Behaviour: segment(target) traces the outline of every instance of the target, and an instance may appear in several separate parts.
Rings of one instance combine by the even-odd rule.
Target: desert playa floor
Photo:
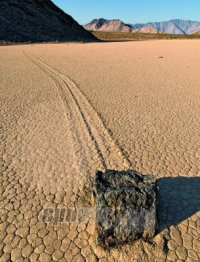
[[[159,41],[114,43],[68,44],[47,44],[0,47],[0,158],[0,202],[1,206],[0,225],[1,230],[0,241],[0,261],[86,261],[90,262],[125,261],[200,261],[200,97],[200,40],[168,40]],[[129,169],[133,169],[145,174],[152,174],[156,176],[160,187],[158,212],[159,226],[157,236],[149,243],[140,241],[107,251],[96,245],[94,218],[94,202],[92,198],[92,179],[98,169]]]

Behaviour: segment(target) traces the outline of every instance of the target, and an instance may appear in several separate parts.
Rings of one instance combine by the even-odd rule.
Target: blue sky
[[[54,0],[52,1],[81,24],[89,23],[93,19],[102,17],[108,19],[118,18],[128,23],[146,22],[153,21],[162,21],[177,18],[189,20],[200,21],[200,0],[134,0]]]

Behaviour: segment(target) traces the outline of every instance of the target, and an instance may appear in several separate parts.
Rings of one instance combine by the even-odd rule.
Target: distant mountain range
[[[176,19],[168,21],[160,22],[151,22],[143,24],[128,24],[118,19],[111,20],[107,20],[102,18],[98,19],[95,19],[91,21],[91,22],[84,26],[86,30],[93,31],[100,31],[121,32],[128,32],[157,33],[179,34],[183,35],[192,34],[198,32],[200,32],[200,22],[187,20]]]
[[[55,5],[52,1],[48,0],[0,0],[0,41],[13,42],[26,42],[55,41],[95,41],[96,39],[91,33],[86,30],[81,26],[70,16],[65,13]]]
[[[134,28],[134,26],[129,24],[125,24],[125,23],[118,19],[114,20],[108,20],[101,18],[99,19],[95,19],[93,20],[88,24],[84,26],[85,28],[86,29],[90,31],[98,31],[117,32],[133,32],[152,33],[158,33],[158,30],[152,27],[147,26],[143,26],[139,28]]]

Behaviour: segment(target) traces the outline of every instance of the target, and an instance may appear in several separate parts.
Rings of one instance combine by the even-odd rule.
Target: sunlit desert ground
[[[102,262],[113,261],[184,261],[191,262],[200,260],[200,79],[200,40],[165,40],[158,41],[78,44],[49,44],[0,47],[0,158],[0,201],[1,205],[0,226],[1,230],[0,243],[0,261],[98,261]],[[92,180],[96,171],[107,169],[133,169],[142,173],[155,175],[159,180],[158,228],[156,237],[149,243],[140,241],[107,251],[100,248],[96,243],[94,210],[95,205],[92,195]],[[51,211],[54,219],[49,215]]]

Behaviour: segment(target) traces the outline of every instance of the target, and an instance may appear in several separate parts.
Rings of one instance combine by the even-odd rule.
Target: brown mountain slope
[[[143,33],[156,34],[160,32],[156,29],[152,27],[146,26],[144,27],[143,27],[137,30],[138,33]]]
[[[114,20],[107,20],[103,19],[99,18],[101,19],[95,19],[88,24],[84,26],[84,28],[90,31],[98,31],[115,32],[132,32],[132,30],[133,30],[131,26],[122,22],[122,21],[118,19]]]
[[[191,34],[192,35],[200,35],[200,31],[198,31]]]
[[[14,42],[25,42],[32,41],[30,42],[51,41],[92,41],[96,39],[91,33],[87,31],[81,26],[70,16],[66,14],[54,4],[49,0],[0,0],[0,40]]]

